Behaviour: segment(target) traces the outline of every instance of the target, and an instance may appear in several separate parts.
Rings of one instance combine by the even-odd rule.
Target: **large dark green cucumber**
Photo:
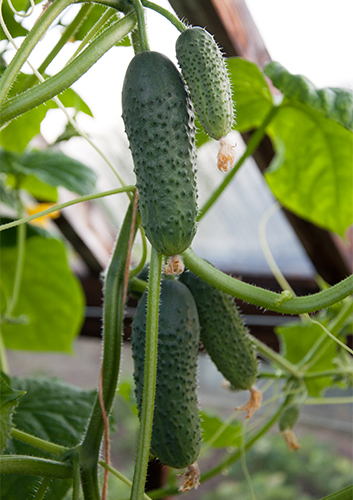
[[[189,271],[185,271],[179,278],[191,291],[197,306],[201,330],[200,337],[203,345],[220,372],[230,383],[235,390],[246,390],[251,388],[255,383],[258,367],[255,349],[238,309],[232,297],[208,284]]]
[[[185,468],[195,462],[200,450],[200,427],[196,391],[197,360],[199,344],[199,324],[196,306],[191,294],[185,285],[176,281],[167,279],[162,281],[161,290],[159,321],[157,377],[151,448],[152,454],[159,458],[164,464],[177,469]],[[132,334],[131,339],[134,362],[134,368],[135,389],[139,412],[141,409],[143,385],[147,295],[145,291],[139,302],[132,324]]]
[[[123,118],[133,158],[139,196],[139,207],[143,226],[150,242],[157,251],[165,255],[174,255],[180,253],[189,247],[196,232],[196,218],[197,212],[195,170],[195,131],[192,106],[185,85],[179,72],[173,63],[167,57],[157,52],[146,51],[136,54],[130,63],[125,76],[122,95]]]
[[[227,135],[232,128],[234,112],[230,83],[224,58],[213,37],[205,29],[198,27],[189,27],[178,38],[176,44],[176,52],[181,71],[189,89],[196,112],[205,131],[213,138],[217,140]]]

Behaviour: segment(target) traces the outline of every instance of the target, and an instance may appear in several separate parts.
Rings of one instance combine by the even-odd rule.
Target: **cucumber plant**
[[[195,254],[190,248],[197,230],[197,219],[201,219],[220,197],[243,164],[268,132],[276,149],[276,163],[268,177],[269,185],[281,202],[321,226],[342,235],[352,220],[348,213],[350,181],[339,184],[339,196],[327,197],[316,211],[314,190],[310,194],[310,210],[305,213],[306,203],[295,203],[291,158],[296,158],[295,168],[328,168],[327,150],[331,151],[334,165],[345,180],[349,178],[352,130],[352,94],[342,89],[316,89],[303,77],[290,75],[279,64],[270,64],[265,72],[285,96],[283,103],[274,103],[263,74],[248,61],[236,58],[226,61],[210,33],[198,27],[188,27],[167,10],[147,0],[100,0],[82,5],[40,67],[29,77],[20,70],[49,28],[75,0],[57,0],[47,5],[28,34],[3,0],[0,36],[14,44],[16,53],[8,64],[1,57],[0,110],[2,175],[0,179],[0,191],[5,205],[16,215],[14,220],[4,220],[0,227],[3,237],[1,291],[5,306],[1,311],[0,363],[2,372],[8,372],[4,347],[11,347],[22,334],[22,348],[40,350],[48,345],[26,339],[26,327],[32,332],[40,328],[26,308],[36,290],[25,290],[34,260],[44,276],[55,271],[44,267],[51,247],[51,263],[60,260],[46,233],[33,231],[27,223],[76,203],[125,193],[130,201],[109,265],[104,276],[103,351],[101,375],[91,410],[80,413],[79,420],[66,398],[59,396],[58,413],[64,408],[74,424],[74,439],[62,438],[67,429],[57,417],[54,432],[47,432],[50,423],[44,419],[42,432],[29,432],[14,411],[25,408],[23,391],[15,379],[1,373],[0,431],[2,486],[9,500],[15,499],[19,482],[26,496],[61,500],[71,487],[71,499],[78,500],[82,491],[84,500],[107,499],[107,471],[101,494],[98,479],[100,466],[131,486],[131,499],[162,498],[199,486],[198,458],[202,444],[196,392],[196,372],[199,337],[221,373],[236,390],[251,390],[253,400],[243,408],[251,415],[261,399],[254,386],[256,376],[283,381],[276,405],[260,428],[243,437],[241,447],[225,455],[215,467],[201,472],[201,485],[237,460],[278,422],[282,432],[291,437],[292,448],[298,448],[293,436],[298,404],[305,405],[307,396],[313,402],[326,403],[319,391],[336,381],[351,384],[352,366],[345,340],[353,307],[353,276],[308,297],[295,297],[286,290],[281,295],[246,283],[226,275]],[[122,91],[123,119],[133,158],[137,186],[128,186],[103,153],[79,127],[65,107],[90,114],[90,109],[69,87],[115,45],[131,45],[135,51],[127,70]],[[118,382],[122,328],[127,290],[139,301],[133,322],[132,345],[135,367],[136,394],[140,423],[134,472],[132,482],[109,464],[109,418]],[[51,162],[37,160],[44,156],[31,151],[31,141],[39,132],[42,119],[51,105],[63,109],[68,119],[67,133],[56,142],[78,135],[84,136],[113,169],[122,187],[94,194],[94,176],[90,170],[66,158],[50,153]],[[228,145],[225,138],[232,128],[248,131],[256,129],[243,155],[197,213],[195,128],[193,105],[208,138],[222,141],[217,166],[226,172],[233,162],[233,147]],[[288,352],[277,353],[249,334],[233,301],[234,297],[268,310],[295,315],[323,311],[312,319],[306,316],[303,325],[281,329]],[[145,8],[153,9],[170,21],[181,33],[176,42],[176,53],[182,74],[162,52],[149,50],[145,21]],[[169,485],[147,495],[144,491],[148,461],[151,454],[173,469],[187,468],[179,492],[172,473]],[[77,334],[82,317],[64,315],[64,311],[78,309],[78,296],[63,293],[62,275],[69,283],[67,267],[59,266],[56,275],[62,315],[58,323],[36,303],[36,316],[67,330],[74,321]],[[25,216],[25,202],[32,195],[56,203],[58,185],[80,194],[77,199],[48,208],[37,214]],[[56,75],[48,77],[44,72],[72,36],[81,41],[78,52]],[[143,255],[136,269],[128,269],[137,230],[142,234]],[[267,372],[258,369],[257,351],[277,369]],[[305,142],[318,130],[326,132],[314,136],[329,143],[319,146]],[[342,215],[333,219],[329,209],[342,199]],[[146,235],[151,247],[148,276],[144,270],[147,252]],[[298,341],[294,349],[287,333],[294,328]],[[98,457],[104,436],[106,459]],[[306,144],[304,156],[296,147],[298,140]],[[80,394],[76,396],[84,404],[93,399]],[[290,193],[283,197],[283,186],[290,185]],[[75,398],[75,389],[61,391]],[[300,402],[293,397],[301,386]],[[56,394],[57,382],[48,381]],[[16,254],[4,247],[17,247]],[[25,37],[19,49],[17,38]],[[234,100],[238,107],[236,125]],[[18,335],[7,334],[13,327]],[[222,428],[215,430],[214,442]],[[184,262],[189,271],[182,274]],[[319,177],[311,171],[309,178]]]

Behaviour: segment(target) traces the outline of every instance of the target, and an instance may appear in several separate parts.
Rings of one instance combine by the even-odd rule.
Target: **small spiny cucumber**
[[[125,76],[122,93],[123,118],[133,158],[139,196],[139,207],[143,226],[150,242],[157,252],[167,255],[177,255],[190,246],[196,231],[197,199],[195,173],[195,133],[193,108],[185,85],[179,72],[173,63],[165,55],[151,51],[144,51],[135,55],[129,65]]]
[[[151,453],[159,458],[164,464],[177,469],[188,467],[196,461],[200,450],[201,434],[196,392],[197,361],[199,344],[199,324],[196,306],[193,298],[187,287],[181,283],[170,279],[164,279],[161,285],[159,325],[157,375],[154,413],[151,446]],[[141,410],[143,386],[147,294],[145,291],[138,304],[132,324],[132,334],[131,338],[134,366],[135,391],[139,411]]]
[[[279,428],[287,444],[290,451],[297,450],[301,448],[301,446],[298,442],[296,436],[293,431],[294,426],[297,422],[300,415],[300,406],[297,404],[291,404],[284,408],[282,413],[278,422]]]
[[[233,104],[230,83],[224,58],[213,37],[205,29],[198,27],[190,27],[181,33],[176,42],[176,53],[182,74],[188,86],[195,110],[204,129],[210,137],[218,140],[228,134],[232,128],[234,116]]]
[[[186,271],[178,279],[187,286],[193,295],[197,307],[201,329],[200,338],[206,350],[218,369],[235,390],[250,390],[255,383],[258,367],[255,349],[238,309],[232,297],[208,284],[190,271]]]

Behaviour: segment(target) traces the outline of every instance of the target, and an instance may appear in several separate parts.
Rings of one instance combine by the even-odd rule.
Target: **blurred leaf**
[[[18,204],[15,196],[13,190],[0,179],[0,199],[2,204],[6,205],[11,208],[16,209]]]
[[[242,132],[251,130],[259,127],[273,106],[273,101],[270,90],[262,73],[257,65],[244,59],[237,57],[227,58],[228,71],[230,79],[236,113],[236,123],[233,128]]]
[[[6,173],[11,173],[15,175],[36,176],[40,181],[53,187],[62,186],[69,190],[81,195],[89,194],[94,191],[97,176],[93,170],[87,167],[80,162],[59,152],[47,150],[41,151],[32,151],[22,155],[18,155],[5,151],[0,151],[0,162],[2,171]]]
[[[96,24],[100,20],[104,13],[108,10],[106,6],[102,5],[94,5],[79,28],[74,35],[74,41],[82,41],[86,35]],[[113,22],[117,20],[117,14],[113,14],[109,19],[104,26],[104,28],[108,27]],[[101,27],[100,31],[103,29]]]
[[[17,389],[27,391],[14,416],[13,422],[18,429],[44,439],[64,446],[71,447],[79,443],[87,423],[95,397],[95,391],[87,391],[54,379],[42,378],[12,378],[12,386]],[[3,476],[1,482],[1,498],[8,500],[17,500],[31,497],[40,479],[39,477],[33,477],[13,474],[7,476]],[[51,458],[58,458],[12,438],[7,452],[12,453]],[[71,480],[51,480],[49,491],[45,494],[45,500],[61,500],[71,485]]]
[[[0,146],[10,151],[22,152],[31,140],[34,137],[40,133],[40,126],[48,110],[44,105],[42,105],[29,111],[9,123],[6,127],[1,130],[0,139]]]
[[[227,447],[240,446],[241,442],[242,427],[241,423],[237,421],[237,422],[230,424],[226,425],[224,429],[214,442],[212,442],[212,446],[216,448]],[[206,411],[201,411],[200,414],[201,421],[202,435],[203,440],[207,442],[213,439],[214,435],[223,427],[225,423],[218,417],[205,412]]]
[[[279,62],[271,61],[264,68],[264,73],[271,79],[273,83],[288,99],[297,100],[309,106],[313,109],[323,114],[328,118],[333,120],[339,123],[348,130],[353,131],[353,93],[351,90],[339,88],[329,88],[317,89],[308,78],[302,75],[293,75],[286,70]]]
[[[275,196],[283,206],[299,216],[323,228],[339,234],[343,236],[346,230],[353,222],[353,168],[353,134],[336,122],[327,118],[321,113],[300,102],[293,102],[285,101],[281,106],[273,121],[268,128],[268,132],[273,139],[276,151],[276,155],[265,175],[268,183]]]
[[[323,500],[352,500],[353,496],[353,485],[352,485],[338,492],[328,496],[322,499]]]
[[[22,19],[18,22],[15,18],[14,14],[9,5],[8,2],[3,2],[1,8],[2,6],[2,13],[5,24],[12,37],[15,38],[21,36],[26,36],[28,30],[21,26]],[[27,0],[13,0],[12,3],[14,7],[17,11],[22,11],[26,12],[30,6],[30,2]],[[3,30],[2,26],[0,24],[0,40],[7,40],[7,37]],[[34,2],[38,4],[38,1]]]
[[[132,380],[122,380],[119,384],[117,393],[128,405],[128,406],[132,412],[135,416],[138,416],[138,411],[136,401],[134,394],[134,391],[133,384]]]
[[[25,177],[25,178],[21,183],[21,188],[27,190],[32,196],[38,200],[50,202],[55,203],[58,201],[58,193],[57,188],[51,186],[41,181],[34,175],[30,175]]]
[[[36,236],[26,240],[24,267],[19,298],[12,316],[17,317],[25,315],[30,321],[26,324],[4,324],[2,328],[3,339],[6,346],[13,349],[24,349],[40,351],[52,351],[71,352],[71,343],[80,330],[84,315],[84,298],[80,284],[69,268],[65,248],[62,242],[53,238],[48,239],[41,236]],[[12,247],[2,248],[0,257],[1,267],[1,285],[3,293],[9,298],[12,293],[17,254]]]
[[[17,227],[13,227],[11,228],[0,232],[0,250],[1,250],[7,247],[14,247],[17,242]],[[53,237],[49,232],[42,228],[37,227],[27,223],[26,226],[26,240],[32,237],[37,236],[41,236],[45,238],[51,238]],[[6,218],[0,217],[0,224],[5,224],[13,221],[13,219]]]
[[[293,364],[298,364],[316,342],[324,333],[323,329],[318,325],[313,323],[293,322],[286,325],[277,327],[275,331],[281,338],[281,354]],[[326,345],[327,347],[320,358],[310,367],[307,373],[333,369],[335,368],[333,360],[337,354],[336,343],[327,336]],[[322,392],[324,388],[334,385],[332,378],[328,377],[323,377],[313,380],[309,379],[305,381],[309,395],[314,396],[319,396]]]
[[[12,420],[13,413],[15,408],[18,404],[20,398],[26,393],[23,391],[13,390],[10,386],[10,381],[4,373],[0,372],[0,441],[0,454],[7,447],[9,438],[10,438],[11,428],[13,427]]]

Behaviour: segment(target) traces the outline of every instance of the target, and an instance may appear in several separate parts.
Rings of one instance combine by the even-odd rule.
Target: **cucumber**
[[[166,465],[178,469],[187,467],[194,463],[200,451],[201,434],[196,392],[196,377],[200,330],[196,306],[190,291],[183,284],[171,279],[162,280],[160,301],[157,375],[154,413],[151,446],[151,452]],[[145,291],[138,304],[132,324],[132,333],[131,338],[134,367],[135,391],[139,412],[141,411],[144,370],[144,361],[147,293]]]
[[[186,87],[179,72],[173,63],[164,55],[154,51],[144,51],[135,55],[129,65],[125,76],[122,93],[123,118],[133,158],[139,196],[139,206],[142,223],[148,239],[157,252],[167,255],[177,255],[190,246],[196,231],[197,199],[195,173],[195,133],[193,109]]]
[[[281,415],[278,423],[280,431],[282,432],[288,430],[292,430],[297,422],[300,414],[300,409],[298,405],[288,405],[283,411]]]
[[[213,287],[194,274],[186,270],[178,279],[188,287],[192,294],[196,303],[201,330],[200,338],[206,350],[218,369],[235,390],[247,390],[252,388],[256,379],[258,367],[255,348],[253,344],[235,303],[233,297]]]
[[[176,43],[176,53],[181,71],[189,89],[196,113],[204,129],[210,137],[218,140],[229,133],[233,125],[234,113],[231,88],[224,57],[218,47],[213,37],[205,29],[198,27],[191,27],[182,32]]]

